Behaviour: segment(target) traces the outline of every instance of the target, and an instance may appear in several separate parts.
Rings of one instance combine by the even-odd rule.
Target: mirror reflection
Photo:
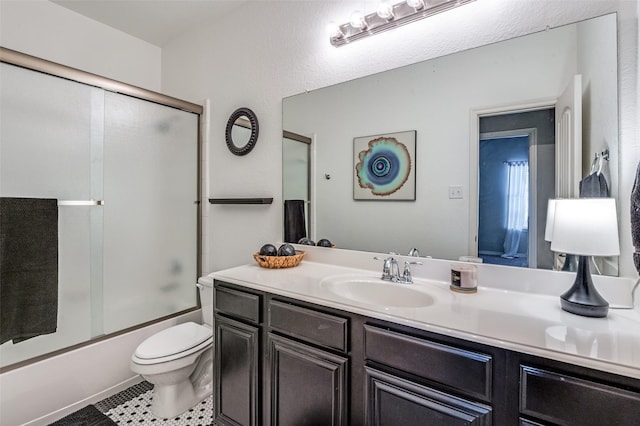
[[[616,18],[613,14],[407,66],[283,99],[283,130],[312,138],[313,147],[308,176],[282,175],[285,189],[291,180],[310,180],[308,235],[313,239],[328,238],[340,248],[406,254],[415,246],[423,256],[454,260],[464,256],[482,257],[487,262],[549,269],[558,263],[544,239],[547,199],[557,197],[577,197],[580,180],[589,175],[591,160],[606,149],[611,154],[603,169],[613,197],[617,195],[617,171],[618,139]],[[355,139],[415,130],[416,136],[414,166],[416,177],[416,201],[394,201],[390,199],[354,200],[354,168],[358,153],[353,150]],[[519,220],[509,223],[509,179],[518,169],[520,174],[519,204],[527,206],[517,214]],[[572,116],[572,139],[559,137],[558,126],[562,129],[567,115]],[[604,262],[603,273],[617,275],[617,260]],[[290,154],[285,141],[283,145],[284,169]]]
[[[251,124],[247,117],[243,116],[236,119],[232,127],[231,133],[231,137],[235,146],[239,147],[245,147],[250,140],[251,136]]]

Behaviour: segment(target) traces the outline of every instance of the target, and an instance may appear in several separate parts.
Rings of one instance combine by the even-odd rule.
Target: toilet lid
[[[186,351],[201,344],[212,337],[212,329],[192,322],[187,322],[163,330],[148,338],[139,345],[135,352],[135,356],[142,359],[149,359],[160,358]]]

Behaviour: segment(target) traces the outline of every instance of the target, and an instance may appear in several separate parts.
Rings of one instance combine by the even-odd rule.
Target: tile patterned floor
[[[213,425],[213,402],[211,396],[186,412],[174,418],[168,419],[157,418],[151,414],[150,410],[152,397],[152,385],[147,382],[141,382],[113,396],[95,404],[96,408],[105,414],[118,425],[161,426],[206,426]]]

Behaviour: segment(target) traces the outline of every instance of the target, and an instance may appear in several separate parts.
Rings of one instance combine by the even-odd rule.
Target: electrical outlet
[[[463,187],[458,185],[452,185],[450,186],[449,187],[449,199],[462,199],[463,197]]]

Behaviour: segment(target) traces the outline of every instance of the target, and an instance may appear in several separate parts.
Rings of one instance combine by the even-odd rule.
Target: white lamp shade
[[[544,236],[545,241],[551,242],[553,233],[553,227],[555,215],[555,205],[556,199],[549,199],[548,202],[546,222],[545,231],[545,238]]]
[[[551,251],[584,256],[615,256],[620,254],[615,198],[585,198],[583,199],[569,199],[555,200],[555,204],[551,242]]]

